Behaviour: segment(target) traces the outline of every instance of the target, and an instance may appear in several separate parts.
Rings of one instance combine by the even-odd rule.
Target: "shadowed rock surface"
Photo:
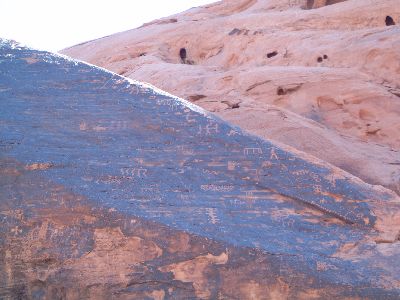
[[[12,42],[2,40],[0,50],[0,298],[11,299],[127,299],[138,298],[161,299],[198,299],[371,298],[399,299],[400,291],[399,247],[400,201],[394,193],[381,187],[369,185],[341,170],[291,148],[249,135],[196,106],[146,85],[135,82],[98,68],[48,53],[24,48]]]
[[[81,44],[61,51],[69,56],[89,62],[136,80],[145,81],[217,114],[224,119],[262,138],[272,139],[313,155],[342,169],[369,183],[382,185],[400,194],[400,53],[400,26],[385,26],[398,24],[400,20],[400,9],[399,0],[353,0],[349,1],[325,0],[225,0],[186,11],[182,13],[146,24],[142,27]],[[178,52],[183,46],[193,64],[182,64]],[[141,52],[147,52],[146,57],[138,57]],[[176,22],[168,22],[172,17]]]

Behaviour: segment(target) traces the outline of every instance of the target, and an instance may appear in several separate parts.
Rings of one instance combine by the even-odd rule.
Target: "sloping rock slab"
[[[396,299],[400,294],[399,250],[399,198],[382,188],[370,186],[340,170],[306,155],[249,135],[195,106],[147,85],[131,81],[102,69],[52,54],[25,48],[4,39],[0,49],[0,298],[68,299],[197,298],[244,299],[354,297]]]

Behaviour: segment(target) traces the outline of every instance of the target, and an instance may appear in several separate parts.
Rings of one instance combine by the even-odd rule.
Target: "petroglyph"
[[[252,191],[246,191],[245,194],[245,199],[247,200],[251,200],[258,199],[256,198],[258,197],[254,196],[254,192]]]
[[[177,111],[179,106],[177,102],[173,99],[161,99],[157,98],[156,103],[161,106],[167,106],[169,107],[171,111]]]
[[[89,127],[87,123],[85,122],[81,122],[79,126],[79,128],[82,132],[83,131],[89,130]]]
[[[211,223],[213,224],[217,224],[219,221],[218,217],[217,216],[217,209],[215,208],[206,208],[206,211],[209,217]]]
[[[282,222],[283,226],[288,228],[292,228],[295,222],[295,220],[293,218],[289,217],[282,220]]]
[[[181,145],[176,148],[184,155],[193,155],[195,152],[193,148],[185,145]]]
[[[196,118],[189,113],[185,116],[186,122],[190,123],[194,123],[196,122]]]
[[[262,148],[257,148],[259,147],[255,148],[254,148],[249,147],[245,148],[243,152],[244,152],[244,155],[248,156],[252,155],[263,154]]]
[[[97,124],[90,124],[86,122],[81,122],[79,125],[79,130],[84,131],[96,131],[98,132],[110,130],[125,130],[130,128],[130,122],[128,121],[111,120],[109,121],[104,120],[104,121],[97,122]]]
[[[111,121],[110,124],[110,129],[115,130],[125,130],[129,128],[129,122],[127,121]]]
[[[279,158],[277,154],[276,155],[276,151],[275,148],[271,148],[270,159],[273,160],[279,160]]]
[[[25,165],[25,169],[30,171],[41,170],[45,170],[49,169],[55,165],[51,163],[34,163],[26,166]]]
[[[219,132],[219,126],[217,123],[209,122],[208,124],[204,126],[205,125],[199,125],[199,129],[198,134],[201,135],[211,135],[218,134]]]
[[[22,229],[19,228],[19,226],[16,226],[9,231],[15,236],[17,236],[22,233]]]
[[[187,201],[194,200],[194,196],[188,193],[180,193],[179,196],[180,199],[184,201]]]
[[[236,136],[241,134],[237,131],[233,129],[231,129],[227,135],[230,136]]]
[[[269,161],[263,161],[261,165],[261,168],[270,168],[274,165]]]
[[[152,184],[141,188],[142,192],[155,193],[160,193],[160,186],[157,184]]]
[[[259,179],[260,171],[259,169],[255,169],[244,167],[243,168],[244,173],[245,173],[251,176],[251,178],[257,179],[257,180]]]
[[[232,161],[228,161],[228,164],[227,169],[230,171],[234,171],[239,164],[238,162]]]
[[[230,185],[222,185],[208,184],[204,184],[206,185],[201,185],[200,189],[201,188],[204,191],[224,192],[229,192],[233,190],[234,188],[234,186]]]
[[[148,171],[148,169],[142,168],[121,168],[121,174],[124,176],[141,177],[147,177]]]
[[[214,170],[204,169],[201,171],[205,174],[212,175],[217,175],[221,173],[219,172]]]

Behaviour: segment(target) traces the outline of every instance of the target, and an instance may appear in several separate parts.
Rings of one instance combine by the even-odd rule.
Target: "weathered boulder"
[[[399,249],[400,201],[395,194],[383,188],[369,185],[337,168],[285,146],[249,135],[196,106],[147,85],[132,81],[99,68],[48,53],[24,48],[8,41],[1,41],[0,48],[0,298],[67,299],[197,298],[201,299],[224,298],[252,299],[257,298],[319,298],[348,297],[396,299],[400,296],[400,288]]]

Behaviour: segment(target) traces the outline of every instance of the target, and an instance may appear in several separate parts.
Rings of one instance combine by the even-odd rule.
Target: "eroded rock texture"
[[[400,200],[395,194],[383,188],[369,185],[341,170],[287,147],[246,134],[196,106],[147,86],[91,66],[47,53],[23,48],[11,42],[3,41],[0,48],[0,285],[0,298],[5,299],[214,299],[357,298],[399,298],[400,290],[399,248]]]
[[[347,171],[369,183],[382,185],[400,193],[400,40],[400,26],[386,26],[400,23],[400,9],[399,0],[353,0],[349,1],[305,0],[228,0],[215,3],[147,24],[139,28],[75,46],[62,52],[68,55],[101,66],[130,78],[150,83],[216,113],[224,119],[260,137],[272,139],[308,153]],[[182,64],[178,51],[185,47],[187,59],[192,64]]]
[[[348,0],[307,0],[306,5],[305,3],[305,8],[309,9],[318,8],[325,6],[334,4],[346,1]]]

